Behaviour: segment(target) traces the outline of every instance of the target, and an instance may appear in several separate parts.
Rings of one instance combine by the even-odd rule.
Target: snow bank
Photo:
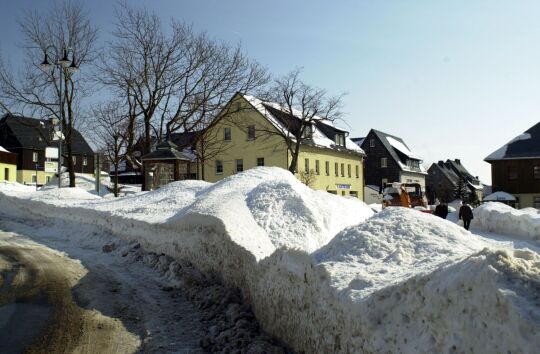
[[[190,261],[203,271],[217,275],[227,284],[241,289],[264,329],[287,342],[300,352],[416,352],[470,351],[474,352],[531,351],[540,345],[540,316],[537,296],[540,276],[540,258],[534,252],[522,251],[510,254],[482,249],[488,245],[477,240],[468,232],[450,222],[417,211],[401,208],[389,208],[373,216],[373,211],[362,202],[312,190],[304,186],[287,171],[274,168],[255,168],[212,184],[195,181],[175,182],[159,190],[116,200],[61,198],[53,207],[43,192],[0,191],[0,209],[6,214],[51,217],[99,226],[128,240],[140,242],[147,250]]]
[[[540,215],[536,209],[528,208],[525,210],[517,210],[505,204],[496,202],[483,203],[480,207],[474,209],[474,226],[480,229],[501,234],[507,234],[540,242]]]

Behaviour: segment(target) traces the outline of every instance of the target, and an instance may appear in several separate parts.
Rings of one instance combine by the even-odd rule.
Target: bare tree
[[[124,159],[125,155],[126,141],[126,127],[129,123],[129,115],[125,113],[125,108],[117,102],[110,102],[96,107],[92,110],[94,119],[93,125],[95,135],[98,140],[101,149],[112,166],[114,171],[113,192],[116,198],[119,193],[118,180],[118,176],[120,164]],[[100,179],[100,176],[95,177]]]
[[[292,157],[288,169],[292,173],[296,173],[297,163],[301,145],[312,141],[314,128],[322,124],[330,125],[342,116],[341,110],[343,95],[331,96],[323,89],[316,88],[305,83],[300,78],[301,70],[297,69],[283,77],[276,79],[268,92],[262,97],[265,102],[264,107],[278,118],[279,122],[271,127],[257,125],[256,129],[261,135],[278,136],[283,140]],[[344,145],[345,135],[337,135],[335,145]]]
[[[133,123],[140,120],[142,129],[143,153],[150,152],[153,138],[158,142],[163,141],[173,133],[198,131],[202,140],[207,132],[207,127],[213,124],[213,118],[222,111],[229,100],[237,91],[245,92],[255,90],[265,85],[268,81],[268,73],[259,64],[248,59],[239,46],[232,46],[212,40],[203,33],[195,33],[192,27],[172,20],[169,31],[164,30],[160,19],[147,11],[131,9],[127,5],[118,12],[118,23],[114,35],[115,39],[111,44],[111,55],[101,62],[102,73],[101,82],[112,88],[116,95],[129,103]],[[132,138],[127,141],[127,159],[135,166],[142,167],[134,154],[133,146],[137,141]],[[128,128],[132,137],[138,135],[130,128],[138,125],[133,124]],[[204,152],[200,157],[204,159]]]
[[[28,11],[20,22],[20,29],[24,36],[24,41],[23,45],[25,58],[22,69],[16,73],[5,61],[0,60],[0,109],[23,115],[29,112],[32,115],[36,114],[42,117],[62,117],[61,121],[66,151],[67,162],[70,179],[70,187],[75,187],[75,175],[72,156],[73,156],[72,139],[74,126],[79,116],[81,102],[89,93],[88,78],[89,72],[83,73],[96,58],[96,50],[97,30],[91,23],[87,14],[81,5],[67,0],[61,3],[56,3],[49,11],[42,13],[35,11]],[[63,50],[69,47],[73,52],[73,60],[76,66],[82,69],[77,75],[71,75],[68,68],[59,69],[56,65],[51,72],[46,72],[41,69],[39,64],[43,59],[45,52],[49,53],[51,62],[57,62],[63,55]],[[61,83],[59,70],[64,70]],[[60,104],[60,97],[64,98]]]

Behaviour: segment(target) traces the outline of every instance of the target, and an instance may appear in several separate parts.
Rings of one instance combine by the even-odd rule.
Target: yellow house
[[[12,153],[8,151],[1,146],[0,147],[0,181],[16,182],[17,172],[17,154]]]
[[[207,134],[214,142],[214,151],[209,153],[201,164],[199,174],[205,181],[214,182],[244,170],[258,166],[274,166],[288,169],[293,156],[288,149],[284,137],[270,133],[278,129],[283,130],[285,125],[281,123],[283,119],[289,119],[293,116],[286,113],[275,103],[264,102],[252,96],[236,94],[230,102],[225,115],[221,115]],[[361,148],[349,139],[347,131],[335,126],[330,122],[318,122],[311,127],[310,137],[301,144],[295,175],[303,182],[313,188],[344,196],[349,196],[363,199],[364,187],[363,160],[365,155]]]

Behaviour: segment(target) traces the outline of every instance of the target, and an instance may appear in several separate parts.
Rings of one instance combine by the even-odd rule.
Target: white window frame
[[[32,162],[33,162],[37,163],[39,158],[38,152],[34,151],[33,153],[32,151]]]
[[[231,127],[224,127],[224,141],[232,141],[232,131]]]
[[[244,168],[243,159],[236,159],[235,162],[235,168],[236,172],[243,172],[244,170]]]
[[[330,174],[330,163],[329,161],[325,161],[325,170],[326,176],[329,176]]]
[[[72,157],[73,164],[75,165],[77,162],[77,158],[74,154]]]
[[[381,168],[387,168],[388,166],[388,161],[387,157],[381,157],[380,162]]]
[[[218,175],[222,175],[224,170],[223,161],[221,160],[215,160],[215,174]],[[219,171],[220,170],[222,171]]]
[[[250,125],[246,128],[248,128],[247,133],[247,140],[255,140],[256,138],[256,134],[255,125]]]
[[[319,160],[315,160],[315,171],[316,175],[319,175],[320,173]]]
[[[370,139],[369,142],[369,147],[375,147],[375,139]]]
[[[37,176],[36,174],[32,174],[31,177],[31,182],[32,184],[36,184],[37,186],[38,181]]]
[[[88,164],[88,160],[86,156],[83,156],[83,166],[87,166]]]

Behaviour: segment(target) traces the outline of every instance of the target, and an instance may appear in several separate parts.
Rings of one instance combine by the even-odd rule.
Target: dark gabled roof
[[[449,167],[442,161],[437,162],[439,163],[433,163],[430,169],[435,169],[439,171],[444,176],[455,186],[456,186],[459,179],[459,176]]]
[[[197,139],[201,132],[199,131],[193,131],[195,132],[190,132],[174,133],[169,135],[168,140],[172,142],[176,145],[178,150],[189,149],[194,148]]]
[[[363,142],[365,139],[365,137],[359,137],[355,138],[351,138],[352,141],[359,146],[361,146]]]
[[[167,142],[160,144],[156,150],[152,152],[141,157],[142,160],[180,160],[191,161],[192,159],[187,155],[182,152],[177,150],[175,144],[171,142]]]
[[[53,127],[49,120],[44,120],[7,114],[0,121],[0,127],[3,125],[7,126],[12,135],[10,142],[10,146],[4,146],[8,149],[19,148],[25,148],[39,150],[43,150],[49,146],[58,146],[58,141],[52,141]],[[75,129],[72,130],[72,148],[74,154],[86,154],[90,155],[94,153],[82,135]],[[8,137],[0,136],[0,143],[4,138],[8,141]]]
[[[392,135],[373,129],[370,130],[376,135],[385,148],[400,168],[400,169],[418,173],[426,173],[422,166],[420,167],[420,171],[410,170],[405,166],[407,158],[413,160],[421,161],[422,160],[415,155],[408,156],[404,151],[398,150],[392,146],[387,138],[393,139],[404,145],[405,149],[410,151],[409,147],[405,143],[401,138]],[[361,148],[364,149],[367,142],[367,139],[364,138]]]
[[[500,160],[513,159],[517,159],[540,158],[540,122],[539,122],[524,133],[518,136],[508,143],[485,158],[487,162]]]
[[[448,159],[445,163],[445,165],[451,169],[459,176],[466,179],[468,181],[472,182],[476,182],[476,184],[480,184],[477,178],[469,173],[466,168],[462,165],[460,160],[458,159],[452,160]]]

